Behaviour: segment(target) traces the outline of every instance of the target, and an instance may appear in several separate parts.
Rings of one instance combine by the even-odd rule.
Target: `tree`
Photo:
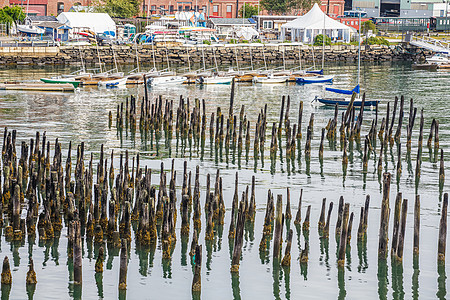
[[[377,30],[376,27],[376,26],[372,21],[368,20],[369,21],[362,22],[361,25],[361,32],[366,34],[369,30],[372,30],[372,33],[375,34]]]
[[[253,6],[247,3],[246,3],[240,8],[239,13],[239,15],[241,18],[244,12],[244,18],[249,18],[253,16],[258,14],[258,8],[257,6]]]
[[[260,3],[265,10],[269,11],[270,14],[287,14],[285,13],[298,14],[303,13],[311,9],[314,3],[320,3],[321,0],[261,0]]]
[[[271,14],[285,14],[288,10],[287,0],[260,0],[260,5]]]
[[[9,34],[9,30],[12,24],[17,25],[18,20],[19,21],[23,21],[24,20],[26,16],[21,7],[17,6],[6,6],[1,9],[0,10],[0,23],[6,24],[7,26],[7,34]]]
[[[129,18],[138,15],[140,10],[140,1],[136,0],[106,0],[104,1],[97,1],[95,4],[97,12],[104,12],[108,14],[113,17],[120,17]]]

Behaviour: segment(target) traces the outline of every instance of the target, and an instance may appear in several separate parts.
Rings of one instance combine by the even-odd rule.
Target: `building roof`
[[[249,19],[237,18],[213,18],[209,20],[215,25],[224,26],[244,25],[245,26],[252,26],[253,24]]]
[[[39,22],[41,23],[37,24],[38,27],[49,28],[57,29],[64,25],[64,24],[57,22]]]
[[[57,18],[54,16],[39,16],[29,15],[28,18],[33,22],[57,22]]]
[[[299,17],[294,20],[282,25],[281,28],[292,29],[317,29],[321,30],[325,28],[326,29],[338,29],[349,30],[351,28],[327,16],[319,7],[316,2],[312,9],[304,15]]]
[[[57,16],[58,21],[73,28],[88,28],[93,31],[97,33],[102,33],[116,30],[116,26],[115,23],[108,14],[104,13],[93,13],[71,12],[64,12]]]

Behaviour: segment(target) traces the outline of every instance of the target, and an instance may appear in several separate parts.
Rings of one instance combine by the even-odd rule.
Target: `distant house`
[[[255,29],[256,27],[256,23],[253,19],[233,18],[212,18],[208,20],[207,27],[211,28],[216,30],[219,35],[227,35],[231,34],[237,30],[241,27],[250,27]]]
[[[116,24],[108,14],[104,13],[94,13],[72,12],[65,12],[58,15],[57,20],[61,23],[66,25],[72,28],[75,32],[87,29],[96,33],[105,33],[113,35],[117,34],[116,33]]]

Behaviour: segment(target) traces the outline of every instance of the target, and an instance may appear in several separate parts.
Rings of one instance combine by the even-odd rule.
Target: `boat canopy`
[[[347,90],[332,88],[326,87],[325,89],[328,91],[336,93],[343,94],[352,95],[353,93],[354,92],[358,94],[360,93],[360,88],[359,84],[352,90]]]

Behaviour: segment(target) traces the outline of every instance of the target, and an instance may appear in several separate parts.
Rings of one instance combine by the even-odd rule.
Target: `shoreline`
[[[284,44],[257,44],[252,44],[222,45],[170,46],[138,45],[137,49],[133,46],[107,46],[98,47],[94,46],[29,47],[0,47],[0,65],[71,65],[80,63],[80,52],[85,64],[94,64],[99,62],[98,53],[100,54],[101,60],[104,64],[114,63],[114,55],[118,64],[128,64],[136,62],[136,51],[138,54],[140,63],[167,63],[174,64],[203,63],[203,59],[209,64],[217,62],[218,65],[226,65],[236,63],[236,59],[241,63],[280,63],[284,62],[289,63],[298,62],[300,51],[302,61],[307,62],[322,59],[322,46],[313,47],[304,45],[302,46],[286,43]],[[423,59],[433,52],[411,47],[404,47],[377,45],[361,46],[361,61],[415,61]],[[339,61],[346,62],[357,61],[358,53],[358,47],[354,45],[334,45],[325,47],[325,61]]]

